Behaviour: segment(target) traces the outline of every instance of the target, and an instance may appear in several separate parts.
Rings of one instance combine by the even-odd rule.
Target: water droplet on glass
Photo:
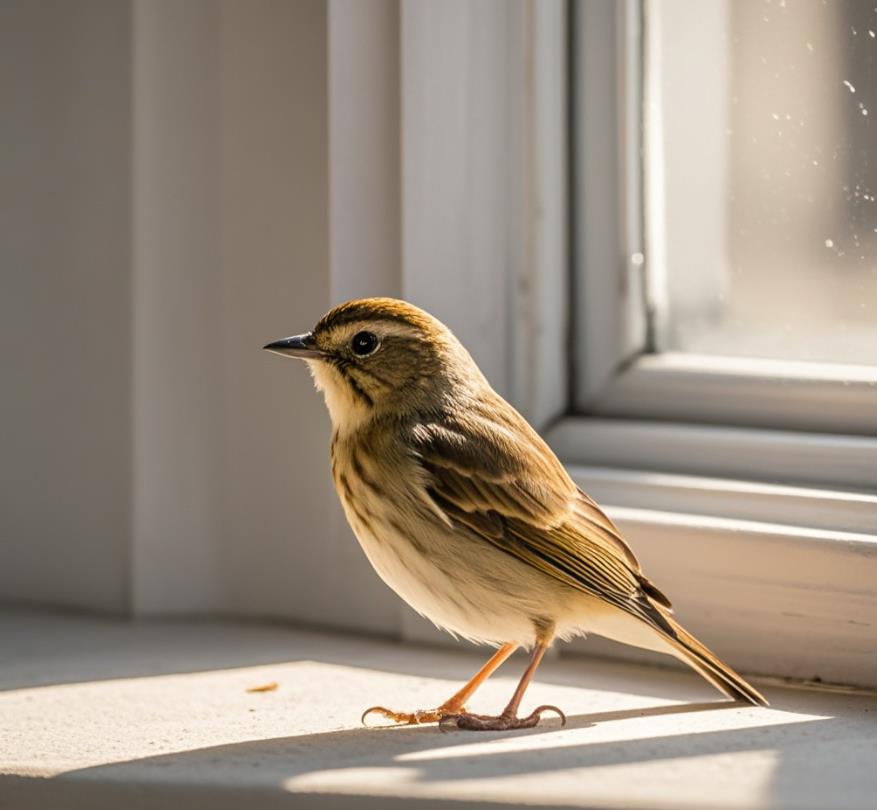
[[[641,266],[644,261],[644,256],[641,252],[637,252],[632,254],[631,259],[631,263],[635,266]]]
[[[834,243],[832,239],[828,238],[827,238],[824,243],[827,249],[828,247],[829,249],[834,247]]]
[[[869,28],[868,32],[869,36],[873,39],[873,38],[877,37],[877,35],[874,30],[870,30]]]
[[[851,93],[855,93],[856,91],[854,86],[847,80],[843,80],[843,84],[847,86],[847,87]]]
[[[771,113],[771,116],[773,119],[778,121],[780,119],[780,115],[777,113]]]
[[[812,43],[808,42],[806,44],[807,49],[812,53],[814,50]]]

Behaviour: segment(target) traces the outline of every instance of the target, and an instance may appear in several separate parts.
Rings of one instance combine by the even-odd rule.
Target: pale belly
[[[534,641],[539,627],[555,625],[562,635],[570,635],[569,628],[581,620],[580,596],[536,570],[494,548],[482,540],[432,522],[406,526],[396,511],[392,517],[382,514],[386,509],[375,509],[367,523],[341,497],[352,529],[370,562],[383,581],[416,611],[444,630],[479,643],[497,644],[512,642],[529,647]]]

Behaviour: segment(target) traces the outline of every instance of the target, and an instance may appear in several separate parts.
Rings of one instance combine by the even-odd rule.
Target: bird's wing
[[[600,597],[629,610],[632,603],[647,602],[647,596],[669,608],[669,601],[642,575],[639,563],[613,523],[586,494],[577,488],[551,450],[516,412],[500,412],[506,422],[497,420],[497,409],[483,416],[469,409],[464,419],[418,424],[412,431],[411,441],[430,480],[430,496],[451,520],[472,530],[480,538],[568,585]]]

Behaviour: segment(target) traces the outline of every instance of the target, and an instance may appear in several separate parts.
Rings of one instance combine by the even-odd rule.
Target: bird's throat
[[[349,383],[339,371],[326,362],[318,360],[307,361],[317,389],[323,393],[332,424],[336,433],[342,436],[351,434],[364,425],[372,416],[372,408],[353,392]]]

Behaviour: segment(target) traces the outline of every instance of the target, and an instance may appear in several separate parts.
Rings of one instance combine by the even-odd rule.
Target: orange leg
[[[460,690],[436,709],[416,711],[412,713],[396,712],[380,706],[375,706],[368,709],[363,713],[361,722],[365,724],[367,716],[372,713],[377,713],[399,724],[418,724],[440,722],[444,717],[465,714],[465,703],[490,676],[516,649],[518,645],[509,643],[499,648],[470,681],[465,684]]]
[[[544,711],[553,711],[559,715],[564,726],[567,721],[563,712],[555,706],[542,705],[525,718],[518,718],[517,713],[524,694],[549,645],[547,641],[540,641],[534,648],[528,665],[510,701],[500,716],[477,715],[464,712],[443,718],[441,722],[443,727],[450,726],[472,730],[504,730],[534,727],[538,724]]]

